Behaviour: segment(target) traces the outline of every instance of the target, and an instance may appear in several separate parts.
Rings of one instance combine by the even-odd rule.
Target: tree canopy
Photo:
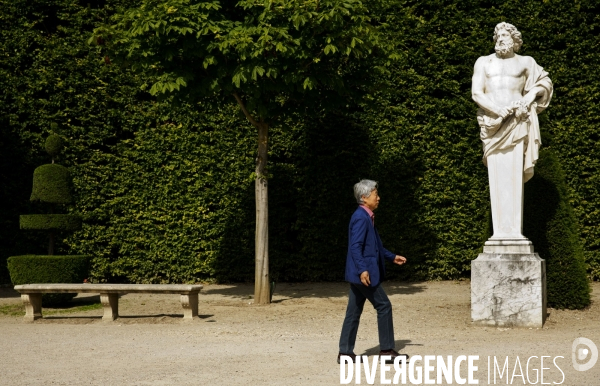
[[[173,0],[141,0],[134,7],[117,11],[108,23],[97,28],[89,42],[107,47],[109,54],[149,77],[146,86],[153,96],[181,90],[187,96],[201,97],[221,93],[229,96],[235,94],[244,99],[247,110],[257,117],[271,117],[279,114],[287,103],[297,103],[310,92],[318,93],[320,101],[335,101],[339,95],[349,91],[345,79],[353,59],[368,59],[376,48],[381,46],[381,37],[369,10],[377,1],[342,0],[244,0],[236,2]]]

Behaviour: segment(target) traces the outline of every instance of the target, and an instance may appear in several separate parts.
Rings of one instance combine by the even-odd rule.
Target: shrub
[[[51,134],[47,139],[45,143],[45,149],[46,151],[53,159],[60,154],[64,146],[64,142],[62,138],[55,134]]]
[[[81,217],[75,215],[65,214],[36,214],[32,215],[20,215],[20,223],[21,229],[36,230],[61,230],[74,231],[80,229],[82,224]]]
[[[535,168],[535,176],[525,184],[524,223],[524,234],[533,242],[535,250],[542,258],[546,260],[548,304],[553,307],[559,308],[578,309],[584,308],[590,304],[590,287],[586,269],[578,224],[569,200],[565,175],[556,156],[551,148],[547,148],[540,151],[540,158]]]
[[[8,257],[8,266],[12,283],[16,285],[38,283],[42,284],[47,283],[82,283],[87,277],[89,270],[89,257],[76,255],[68,256],[52,255],[54,256],[38,255],[25,255],[21,256]],[[73,298],[76,294],[44,294],[42,298],[44,305],[53,305],[68,301]]]
[[[55,204],[67,204],[72,201],[70,176],[67,168],[61,165],[55,164],[46,164],[35,169],[33,179],[33,187],[30,201],[38,201]]]

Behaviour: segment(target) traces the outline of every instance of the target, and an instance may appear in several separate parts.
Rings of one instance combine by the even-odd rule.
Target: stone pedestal
[[[537,253],[533,253],[533,247],[527,239],[516,242],[509,240],[490,240],[484,245],[484,252],[471,262],[471,316],[474,324],[479,325],[514,327],[542,327],[546,318],[546,273],[545,260],[541,259]]]

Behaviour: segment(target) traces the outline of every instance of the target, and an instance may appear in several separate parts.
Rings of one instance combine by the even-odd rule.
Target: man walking
[[[349,356],[353,362],[355,358],[354,349],[361,314],[367,298],[377,311],[380,351],[379,355],[391,356],[392,361],[399,356],[403,356],[408,361],[408,355],[396,353],[393,327],[392,306],[381,284],[385,277],[385,259],[400,265],[406,263],[406,258],[395,254],[384,248],[374,223],[374,216],[373,211],[378,207],[380,199],[375,181],[364,179],[354,185],[354,194],[359,206],[351,217],[349,228],[349,239],[345,275],[345,280],[350,283],[349,299],[339,344],[338,364],[341,356]]]

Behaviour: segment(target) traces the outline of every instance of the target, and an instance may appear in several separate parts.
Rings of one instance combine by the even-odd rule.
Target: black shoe
[[[345,354],[339,353],[337,359],[337,363],[340,364],[340,358],[341,356],[345,356],[350,357],[352,362],[354,363],[356,360],[356,355],[354,354]]]

